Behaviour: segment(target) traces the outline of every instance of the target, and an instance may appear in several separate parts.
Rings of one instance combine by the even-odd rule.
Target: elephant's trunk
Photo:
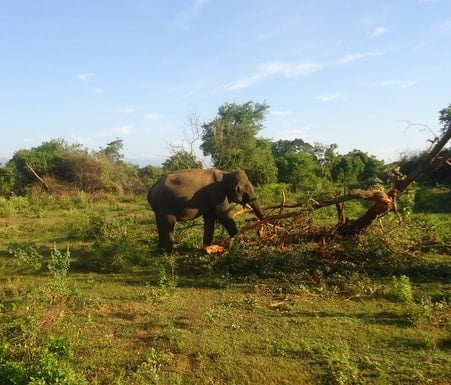
[[[260,221],[261,220],[264,218],[264,215],[260,206],[257,200],[257,198],[255,198],[251,200],[250,199],[249,204]]]

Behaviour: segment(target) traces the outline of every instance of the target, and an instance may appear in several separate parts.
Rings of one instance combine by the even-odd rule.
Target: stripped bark
[[[337,209],[338,219],[337,226],[334,228],[333,233],[340,236],[354,235],[358,234],[370,226],[374,220],[392,211],[396,211],[396,201],[399,195],[403,193],[410,185],[424,175],[446,164],[451,165],[451,156],[441,156],[441,152],[451,138],[451,124],[448,123],[441,138],[433,141],[435,144],[430,151],[421,158],[416,168],[406,176],[402,175],[398,170],[393,170],[396,177],[393,188],[387,193],[381,190],[355,190],[333,198],[320,200],[316,201],[312,200],[309,207],[300,204],[286,205],[286,198],[284,194],[283,201],[280,205],[269,206],[262,209],[267,212],[273,212],[278,209],[280,213],[273,215],[268,215],[261,221],[248,224],[242,228],[240,232],[248,231],[254,228],[259,228],[259,234],[266,233],[262,229],[262,225],[269,225],[274,230],[287,233],[288,230],[282,231],[284,228],[275,224],[284,219],[293,218],[293,222],[311,213],[315,210],[331,205],[335,205]],[[361,199],[375,202],[363,215],[356,219],[352,220],[344,217],[344,202],[354,199]],[[287,209],[301,208],[295,211],[282,212],[283,209]],[[246,209],[241,211],[236,215],[252,211]]]
[[[393,210],[396,206],[396,199],[402,193],[415,181],[425,174],[431,172],[441,165],[449,164],[451,157],[449,156],[443,157],[439,156],[441,152],[451,138],[451,125],[449,122],[441,138],[437,140],[431,150],[422,157],[413,171],[404,178],[399,177],[395,182],[393,188],[386,194],[374,195],[375,204],[367,210],[367,212],[359,218],[355,220],[346,221],[337,228],[337,233],[341,235],[350,235],[357,234],[365,229],[377,218]]]
[[[25,163],[25,165],[28,171],[32,172],[31,173],[35,178],[43,187],[46,192],[49,192],[50,189],[48,185],[37,173],[28,163]]]

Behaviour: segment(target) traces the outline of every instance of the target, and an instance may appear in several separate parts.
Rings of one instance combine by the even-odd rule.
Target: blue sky
[[[0,126],[2,135],[0,157],[11,158],[15,150],[37,146],[48,139],[61,138],[96,150],[119,137],[124,141],[124,158],[133,163],[158,165],[170,156],[172,146],[178,146],[191,137],[190,116],[196,116],[200,123],[211,121],[222,103],[265,102],[271,107],[260,136],[274,140],[301,138],[311,143],[337,144],[339,153],[360,149],[387,161],[397,160],[402,153],[426,149],[432,134],[418,126],[408,126],[408,122],[424,124],[439,133],[438,111],[451,103],[451,1],[447,0],[185,0],[89,0],[67,1],[5,0],[0,3]]]

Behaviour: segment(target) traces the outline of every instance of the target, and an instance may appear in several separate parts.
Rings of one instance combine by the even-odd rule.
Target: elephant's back
[[[170,174],[169,173],[164,181],[165,187],[172,191],[178,192],[185,193],[185,194],[192,190],[193,191],[204,187],[213,183],[219,182],[222,178],[222,172],[217,170],[199,169],[188,169],[184,170],[176,171]]]
[[[217,187],[214,187],[215,184],[221,182],[223,177],[223,172],[218,170],[196,169],[187,169],[173,172],[162,177],[150,188],[147,198],[150,204],[154,208],[161,205],[168,206],[178,206],[182,205],[182,201],[191,201],[195,199],[210,200],[208,195],[218,195]]]

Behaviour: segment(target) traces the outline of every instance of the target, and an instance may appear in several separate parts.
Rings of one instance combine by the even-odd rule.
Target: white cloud
[[[320,95],[315,98],[316,99],[322,102],[328,102],[338,100],[343,100],[345,99],[345,95],[342,93],[330,93],[326,94]]]
[[[84,81],[93,76],[95,75],[92,73],[82,73],[77,75],[77,79],[81,81]]]
[[[380,26],[374,29],[371,35],[372,37],[376,37],[384,34],[388,32],[388,29],[386,27]]]
[[[396,87],[402,89],[404,89],[412,86],[418,83],[418,80],[386,80],[382,81],[374,82],[373,85],[380,87]]]
[[[272,62],[263,63],[258,66],[256,72],[247,77],[230,83],[224,86],[228,90],[236,90],[248,88],[270,77],[279,75],[288,78],[303,76],[318,71],[322,66],[322,64],[306,62],[296,63],[277,61]]]
[[[144,115],[144,118],[151,120],[156,120],[160,119],[164,117],[164,114],[158,113],[149,113]]]
[[[359,53],[355,53],[346,55],[341,58],[341,63],[346,64],[356,61],[366,58],[370,57],[374,57],[383,55],[383,53],[379,52],[361,52]]]

